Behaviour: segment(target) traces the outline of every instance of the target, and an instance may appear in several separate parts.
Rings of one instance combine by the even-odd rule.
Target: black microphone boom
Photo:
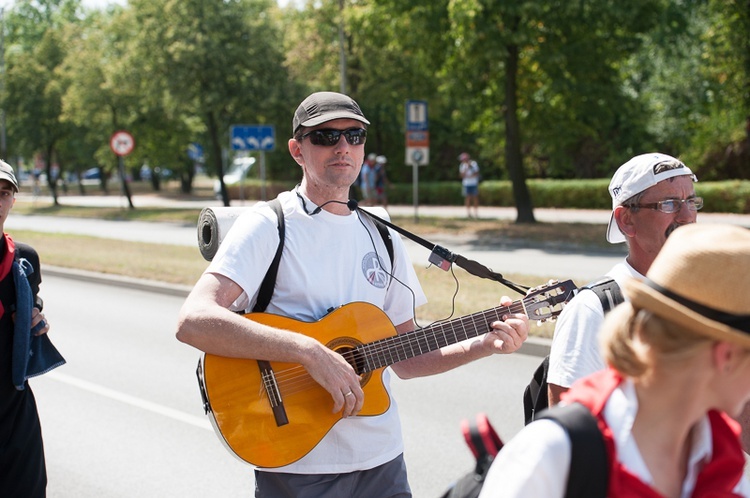
[[[356,200],[350,200],[346,205],[352,210],[356,209],[358,212],[370,217],[393,229],[399,233],[416,242],[431,251],[430,262],[445,270],[449,268],[447,262],[454,263],[468,272],[476,276],[496,281],[523,295],[529,290],[528,286],[517,284],[504,278],[502,274],[497,273],[477,262],[466,258],[458,254],[453,253],[447,249],[432,243],[400,227],[391,223],[364,209],[359,208]]]

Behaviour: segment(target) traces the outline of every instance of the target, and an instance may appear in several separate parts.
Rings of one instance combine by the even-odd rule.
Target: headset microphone
[[[358,208],[358,203],[356,200],[352,199],[350,199],[346,204],[348,208],[351,211],[356,211]]]

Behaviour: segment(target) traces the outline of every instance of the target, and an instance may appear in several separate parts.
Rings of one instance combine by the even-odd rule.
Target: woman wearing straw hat
[[[667,241],[643,281],[629,280],[623,289],[629,300],[612,311],[605,321],[600,335],[603,353],[610,368],[580,380],[563,398],[564,404],[581,403],[593,414],[602,436],[609,470],[607,497],[687,497],[750,496],[750,483],[743,476],[744,457],[739,440],[740,426],[729,417],[737,417],[750,397],[750,230],[734,226],[693,224],[678,228]],[[564,497],[571,459],[571,442],[563,428],[549,419],[532,422],[504,447],[493,463],[480,496]],[[598,459],[604,455],[588,455]]]

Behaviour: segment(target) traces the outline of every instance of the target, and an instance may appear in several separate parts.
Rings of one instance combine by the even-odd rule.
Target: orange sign
[[[429,131],[406,131],[406,147],[429,147]]]

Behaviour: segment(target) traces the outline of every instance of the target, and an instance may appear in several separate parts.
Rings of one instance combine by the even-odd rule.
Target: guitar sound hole
[[[364,356],[356,348],[350,347],[342,347],[335,350],[338,353],[342,355],[345,359],[354,369],[360,377],[360,384],[364,385],[372,373],[365,371],[367,370]]]

